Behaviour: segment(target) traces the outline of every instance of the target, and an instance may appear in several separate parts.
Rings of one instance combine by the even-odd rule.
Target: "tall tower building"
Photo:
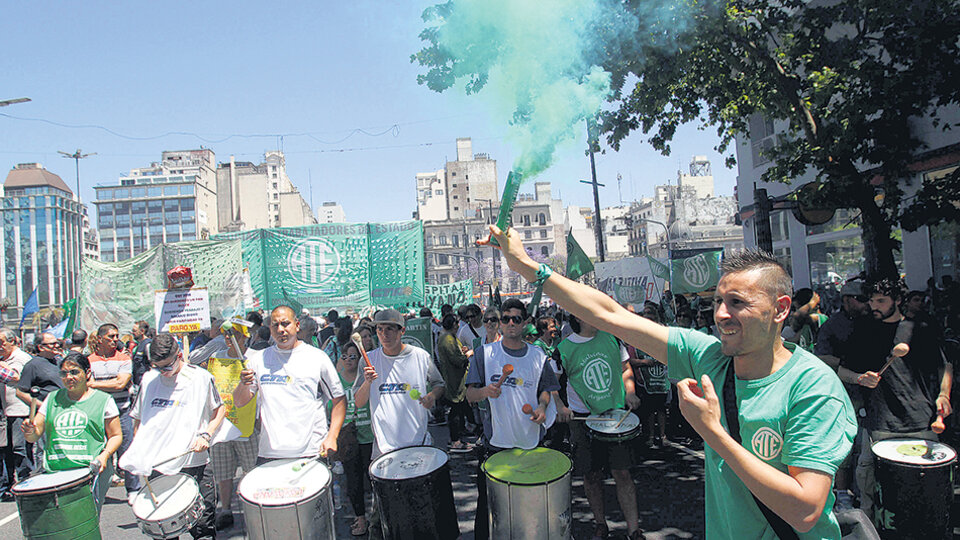
[[[457,138],[457,160],[446,162],[445,173],[447,219],[459,220],[474,215],[478,206],[487,204],[491,200],[495,206],[499,204],[499,195],[496,162],[486,154],[472,154],[472,142],[470,138]]]

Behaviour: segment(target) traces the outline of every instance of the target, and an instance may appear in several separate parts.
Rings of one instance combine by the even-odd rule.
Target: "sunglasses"
[[[485,323],[493,323],[498,322],[498,319],[494,317],[490,317],[488,318],[484,318],[483,321]]]
[[[154,364],[153,363],[151,367],[162,372],[168,372],[173,371],[176,367],[180,358],[179,354],[178,352],[178,356],[172,361],[165,365],[161,366]]]
[[[58,371],[62,379],[68,376],[79,376],[82,372],[82,370],[74,368],[74,369],[62,370]]]
[[[500,318],[501,323],[506,324],[512,322],[518,325],[522,323],[524,319],[519,316],[511,316],[505,315]]]
[[[360,356],[355,354],[350,354],[352,355],[346,355],[343,357],[349,360],[357,360],[361,357]]]
[[[46,347],[57,349],[62,349],[62,345],[60,343],[56,342],[51,342],[53,343],[46,343],[40,344]]]

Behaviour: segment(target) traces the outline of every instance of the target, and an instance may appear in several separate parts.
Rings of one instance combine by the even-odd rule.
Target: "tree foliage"
[[[960,97],[960,0],[918,0],[907,3],[891,0],[621,0],[595,0],[608,6],[609,17],[596,20],[597,45],[590,53],[592,61],[613,75],[610,107],[602,115],[602,128],[609,145],[616,150],[627,135],[640,130],[655,149],[667,154],[678,126],[692,121],[717,131],[720,141],[716,150],[729,154],[728,166],[734,163],[730,150],[738,133],[748,133],[750,115],[759,114],[787,127],[766,155],[774,163],[762,174],[765,181],[789,182],[808,174],[822,182],[821,197],[833,206],[860,209],[868,276],[895,275],[893,250],[899,248],[890,231],[900,224],[909,230],[939,220],[960,218],[955,202],[960,191],[956,174],[925,183],[912,198],[905,198],[900,180],[914,176],[911,167],[926,150],[920,130],[950,130],[947,111],[956,119]],[[429,45],[411,58],[429,69],[419,81],[440,92],[462,77],[469,78],[468,91],[481,90],[488,75],[484,68],[468,69],[444,51],[433,25],[420,35]],[[424,17],[439,22],[457,6],[454,1],[429,9]],[[625,13],[636,18],[636,31],[626,34],[619,30]],[[876,193],[883,192],[882,205],[875,204]]]

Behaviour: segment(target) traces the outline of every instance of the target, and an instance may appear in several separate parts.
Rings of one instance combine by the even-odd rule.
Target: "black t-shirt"
[[[59,374],[59,368],[56,360],[50,360],[44,357],[34,356],[24,367],[21,371],[18,389],[29,394],[31,387],[35,386],[39,387],[40,391],[39,399],[42,401],[49,393],[61,388],[63,388],[62,381]]]
[[[909,341],[910,353],[902,358],[894,360],[883,374],[877,388],[865,391],[867,410],[866,428],[873,430],[881,430],[899,433],[927,430],[936,412],[935,401],[939,393],[939,386],[944,364],[941,348],[941,337],[934,327],[922,321],[916,321]],[[855,325],[853,340],[856,349],[843,365],[858,373],[883,369],[894,343],[894,338],[898,324],[873,321]]]
[[[134,384],[139,385],[144,374],[151,369],[149,359],[147,356],[147,345],[151,343],[151,339],[145,337],[136,347],[132,356],[132,379]]]
[[[850,318],[846,313],[841,312],[829,318],[820,328],[816,344],[813,353],[818,356],[828,355],[843,359],[852,353],[852,343],[851,338],[854,332],[855,320]]]

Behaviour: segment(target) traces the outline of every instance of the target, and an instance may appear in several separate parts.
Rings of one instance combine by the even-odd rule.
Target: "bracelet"
[[[199,434],[199,436],[203,438],[209,443],[212,437],[210,433],[205,431]]]
[[[538,270],[536,274],[536,281],[533,283],[538,286],[542,285],[553,273],[552,269],[545,263],[540,263]]]

